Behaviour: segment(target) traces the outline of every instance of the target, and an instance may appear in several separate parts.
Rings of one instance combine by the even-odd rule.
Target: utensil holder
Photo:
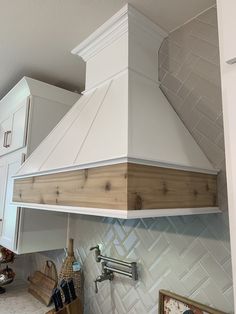
[[[73,239],[69,239],[68,244],[67,255],[62,265],[59,275],[59,281],[60,283],[63,279],[67,281],[68,279],[72,278],[74,283],[76,294],[80,299],[83,303],[83,275],[82,270],[76,271],[73,270],[73,265],[76,260],[74,253],[74,241]]]

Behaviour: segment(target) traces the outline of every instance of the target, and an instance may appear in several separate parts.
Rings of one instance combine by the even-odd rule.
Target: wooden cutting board
[[[45,314],[83,314],[83,308],[82,304],[79,299],[78,297],[77,299],[73,301],[69,304],[64,306],[64,308],[56,312],[55,309],[49,311]]]
[[[39,271],[36,271],[33,275],[33,276],[28,278],[28,279],[30,283],[28,290],[29,294],[30,293],[41,302],[47,306],[50,305],[51,301],[52,292],[56,285],[57,284],[55,280],[47,276],[43,273]]]

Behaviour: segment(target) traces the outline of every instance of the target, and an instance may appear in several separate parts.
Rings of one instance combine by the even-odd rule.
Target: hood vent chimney
[[[83,95],[70,111],[21,167],[15,178],[14,189],[14,202],[20,206],[26,207],[113,217],[131,218],[218,212],[216,178],[217,173],[179,118],[159,88],[157,51],[167,34],[143,15],[130,6],[126,5],[71,52],[83,58],[86,63],[86,87]]]

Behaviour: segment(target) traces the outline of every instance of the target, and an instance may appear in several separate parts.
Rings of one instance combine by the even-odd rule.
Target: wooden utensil
[[[46,261],[45,270],[44,268],[44,273],[40,271],[36,271],[33,275],[33,276],[28,278],[28,279],[30,283],[28,290],[29,294],[30,293],[41,302],[45,304],[46,306],[50,305],[51,301],[52,292],[53,290],[57,285],[57,277],[56,279],[57,274],[55,264],[51,261]],[[49,273],[53,278],[49,277],[48,275]],[[49,270],[50,267],[50,272]]]

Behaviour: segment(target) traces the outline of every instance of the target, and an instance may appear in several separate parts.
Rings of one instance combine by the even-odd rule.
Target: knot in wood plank
[[[169,191],[169,188],[168,190],[166,182],[163,182],[162,187],[163,185],[162,191],[165,196]]]
[[[142,205],[143,201],[141,196],[137,194],[136,193],[135,202],[135,210],[141,210],[142,209]]]
[[[59,196],[60,195],[59,186],[57,186],[56,189],[56,195]]]
[[[108,182],[106,182],[105,186],[105,190],[108,191],[112,190],[111,189],[111,184],[108,180]]]
[[[88,178],[88,169],[84,169],[84,176],[85,182]]]

